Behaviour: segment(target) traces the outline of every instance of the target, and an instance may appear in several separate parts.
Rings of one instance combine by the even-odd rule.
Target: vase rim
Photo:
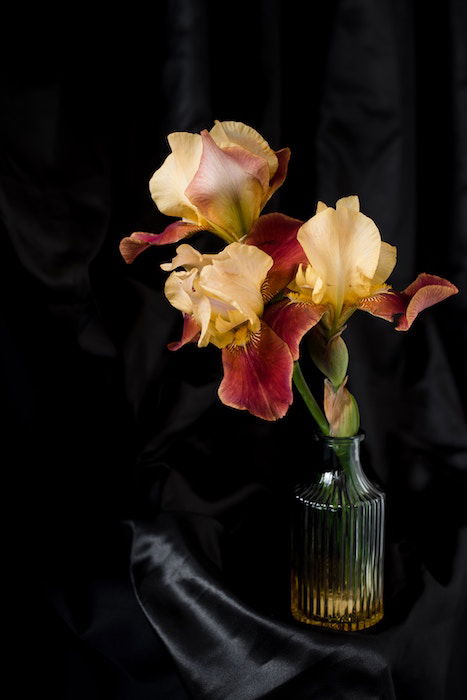
[[[333,444],[348,445],[358,443],[365,439],[365,432],[361,431],[354,436],[346,437],[339,437],[327,435],[319,434],[315,434],[315,439],[320,442],[324,442],[324,443],[329,445]]]

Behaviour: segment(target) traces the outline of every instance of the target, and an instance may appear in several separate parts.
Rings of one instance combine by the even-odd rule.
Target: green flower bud
[[[313,361],[318,368],[330,381],[336,389],[343,383],[347,373],[349,356],[347,348],[345,343],[341,336],[341,331],[329,339],[319,326],[315,326],[307,336],[309,352]]]

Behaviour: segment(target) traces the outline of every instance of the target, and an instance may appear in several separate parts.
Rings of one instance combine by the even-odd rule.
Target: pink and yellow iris
[[[285,179],[290,155],[289,148],[273,151],[263,137],[252,128],[240,122],[229,121],[221,122],[216,120],[215,125],[210,131],[204,130],[199,134],[176,132],[169,135],[168,140],[171,150],[163,164],[152,176],[149,186],[152,198],[161,212],[181,219],[171,224],[160,234],[136,232],[120,241],[120,250],[125,260],[131,262],[149,246],[176,242],[199,231],[206,230],[216,234],[227,243],[238,241],[247,235],[266,203]]]

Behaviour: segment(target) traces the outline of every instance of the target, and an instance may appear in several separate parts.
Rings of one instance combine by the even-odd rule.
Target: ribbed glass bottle
[[[291,536],[291,608],[293,616],[301,622],[350,631],[364,629],[377,623],[383,616],[383,586],[385,494],[367,479],[361,468],[359,448],[363,435],[348,438],[319,437],[322,455],[314,480],[296,487],[292,511]]]

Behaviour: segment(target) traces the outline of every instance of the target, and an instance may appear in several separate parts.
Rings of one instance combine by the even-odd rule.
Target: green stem
[[[302,397],[311,414],[317,423],[321,431],[325,435],[329,435],[329,425],[324,415],[310,390],[302,372],[298,361],[294,362],[293,380],[295,385]]]

